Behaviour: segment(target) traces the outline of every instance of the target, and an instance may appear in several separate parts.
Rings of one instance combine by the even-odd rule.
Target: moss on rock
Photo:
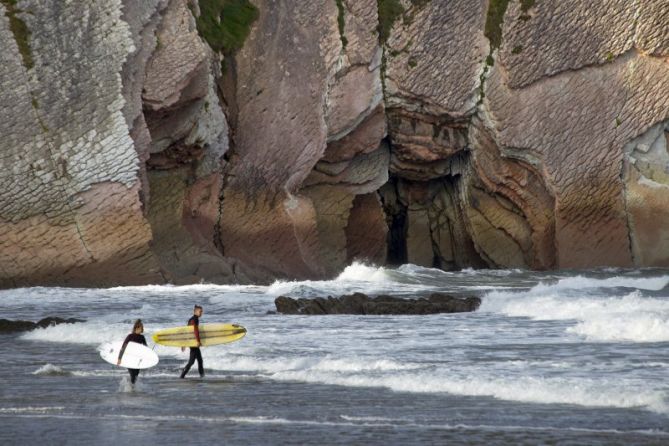
[[[537,0],[520,0],[521,4],[521,11],[524,13],[526,13],[535,5],[536,1]]]
[[[337,19],[339,32],[342,45],[345,50],[348,42],[345,36],[345,9],[343,4],[343,0],[335,0],[338,10],[338,15]]]
[[[215,51],[222,52],[227,55],[233,54],[242,47],[250,32],[251,25],[259,16],[258,8],[248,0],[199,0],[200,15],[197,19],[197,28],[199,33]]]
[[[5,8],[5,14],[8,18],[10,23],[10,29],[13,34],[23,61],[24,66],[28,69],[35,67],[29,42],[30,32],[25,22],[16,15],[22,11],[16,7],[18,0],[0,0]]]
[[[487,15],[484,34],[489,39],[492,51],[501,45],[502,37],[502,29],[503,19],[507,9],[510,0],[490,0]]]
[[[378,24],[379,39],[381,43],[385,43],[390,35],[391,30],[395,21],[406,11],[399,0],[378,0],[378,10],[379,26]]]

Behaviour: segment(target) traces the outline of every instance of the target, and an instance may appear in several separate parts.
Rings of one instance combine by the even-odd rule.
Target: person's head
[[[143,328],[143,324],[141,320],[142,319],[137,319],[134,324],[133,327],[133,333],[139,334],[143,333],[144,329]]]
[[[203,308],[199,305],[195,305],[194,308],[193,313],[194,311],[194,315],[199,317],[201,316],[203,312]]]

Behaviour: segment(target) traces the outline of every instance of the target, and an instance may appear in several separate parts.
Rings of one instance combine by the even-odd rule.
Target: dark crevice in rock
[[[391,177],[388,183],[379,189],[379,195],[386,217],[386,221],[388,226],[387,245],[387,263],[390,265],[399,265],[407,263],[408,258],[406,241],[407,233],[407,205],[401,202],[397,187],[398,177]]]
[[[188,145],[182,140],[176,142],[161,152],[151,154],[146,163],[147,170],[169,170],[186,166],[193,170],[195,169],[197,163],[202,157],[205,151],[204,147],[196,145]],[[190,181],[195,181],[194,171]]]
[[[214,228],[214,245],[219,251],[221,255],[225,255],[225,248],[222,235],[221,227],[223,215],[225,190],[228,186],[231,179],[230,172],[238,160],[237,151],[237,133],[239,108],[237,94],[238,75],[237,68],[237,62],[234,55],[227,55],[225,66],[220,76],[217,80],[217,91],[228,126],[228,149],[223,156],[222,163],[222,180],[221,187],[219,191],[219,201],[218,212]],[[236,269],[237,265],[233,262],[232,266],[233,270],[233,275],[236,275]],[[261,90],[256,92],[256,95],[260,95],[264,92]]]

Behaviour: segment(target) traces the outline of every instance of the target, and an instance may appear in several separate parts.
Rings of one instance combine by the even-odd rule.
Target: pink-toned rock
[[[371,70],[366,66],[354,66],[342,76],[337,78],[334,84],[330,86],[328,97],[328,106],[326,118],[329,139],[336,140],[349,133],[377,108],[382,98],[381,84],[378,70]]]
[[[575,70],[591,65],[609,63],[618,57],[634,49],[658,55],[667,54],[669,47],[668,6],[666,0],[649,0],[637,2],[618,0],[583,2],[575,0],[556,2],[537,1],[527,13],[522,11],[521,2],[510,2],[503,24],[503,43],[500,53],[501,61],[508,71],[509,85],[513,88],[523,87],[537,80],[569,70]]]
[[[172,107],[178,103],[185,103],[205,96],[207,92],[207,76],[209,63],[207,47],[199,37],[194,18],[188,7],[188,0],[171,0],[163,19],[157,35],[157,47],[146,69],[146,79],[144,84],[142,97],[144,106],[152,110],[162,109]]]
[[[386,47],[387,68],[385,81],[387,105],[393,108],[397,106],[406,111],[434,116],[462,117],[472,113],[477,102],[480,83],[479,78],[489,46],[483,34],[486,15],[487,0],[433,0],[413,7],[408,13],[413,18],[408,24],[400,18],[393,28]]]
[[[361,261],[379,265],[384,264],[386,260],[387,242],[387,235],[388,229],[382,206],[376,193],[355,196],[346,227],[346,260],[349,264],[354,261]]]
[[[264,273],[266,277],[288,277],[299,278],[322,277],[324,273],[320,266],[318,233],[316,227],[316,213],[311,201],[303,197],[287,196],[282,194],[250,197],[243,193],[227,188],[223,199],[224,207],[220,227],[221,239],[225,255],[233,257],[253,266],[254,270]]]
[[[555,196],[555,240],[558,267],[588,267],[601,265],[632,266],[633,260],[629,245],[628,230],[621,177],[624,143],[657,122],[667,119],[669,104],[663,88],[669,81],[669,68],[665,62],[633,52],[604,66],[587,68],[546,79],[517,91],[509,90],[496,66],[486,84],[486,109],[489,122],[494,123],[496,133],[495,138],[502,148],[523,148],[512,150],[513,156],[526,160],[542,171]],[[574,107],[581,111],[575,115]]]
[[[352,132],[340,139],[328,142],[327,147],[322,160],[329,163],[339,162],[351,159],[357,155],[370,153],[378,149],[380,141],[386,136],[386,118],[382,106],[378,106],[373,113],[357,126]]]

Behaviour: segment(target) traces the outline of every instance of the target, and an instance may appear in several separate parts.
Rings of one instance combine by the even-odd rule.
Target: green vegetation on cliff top
[[[399,0],[378,0],[378,12],[379,26],[378,24],[379,39],[381,43],[386,42],[390,34],[390,32],[394,23],[405,11]]]
[[[258,8],[248,0],[199,0],[200,15],[197,19],[197,28],[199,33],[215,51],[222,52],[227,55],[233,54],[242,47],[249,34],[252,23],[258,18],[259,14]]]
[[[484,34],[489,39],[491,46],[491,50],[497,49],[501,45],[502,37],[502,28],[504,16],[511,0],[490,0],[486,21]],[[537,0],[520,0],[521,10],[523,13],[527,13],[535,4]],[[522,17],[528,17],[530,16],[523,15]]]
[[[24,66],[28,69],[34,68],[34,62],[32,56],[32,52],[29,43],[30,32],[27,27],[26,23],[16,15],[22,11],[16,7],[17,1],[19,0],[0,0],[0,2],[5,6],[5,14],[8,18],[10,23],[10,29],[13,34],[23,61]]]
[[[510,0],[490,0],[487,15],[484,33],[487,38],[489,39],[492,50],[499,48],[502,38],[502,25],[504,16]]]
[[[346,48],[348,41],[344,34],[345,30],[345,9],[343,4],[343,0],[335,0],[338,10],[338,15],[337,19],[339,32],[341,41],[344,49]]]
[[[377,0],[379,25],[378,26],[379,39],[381,43],[385,43],[390,35],[391,29],[398,18],[402,16],[405,25],[410,25],[413,21],[415,15],[428,4],[432,0],[410,0],[410,5],[408,10],[405,9],[399,0]]]

